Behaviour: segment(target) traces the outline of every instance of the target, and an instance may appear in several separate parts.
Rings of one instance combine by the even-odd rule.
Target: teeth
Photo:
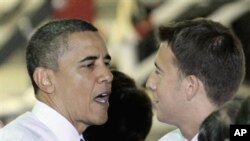
[[[107,94],[101,94],[102,97],[107,96]]]
[[[101,94],[96,97],[95,100],[100,103],[108,103],[108,94],[104,93],[105,94]]]
[[[101,103],[106,103],[106,100],[99,98],[96,99],[96,100]]]

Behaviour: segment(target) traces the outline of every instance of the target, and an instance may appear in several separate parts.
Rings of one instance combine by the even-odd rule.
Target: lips
[[[107,92],[102,93],[95,97],[95,101],[101,104],[107,104],[109,101],[110,92],[109,91]]]

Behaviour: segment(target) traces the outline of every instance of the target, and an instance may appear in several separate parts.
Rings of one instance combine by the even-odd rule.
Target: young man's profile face
[[[185,98],[183,94],[182,94],[184,90],[183,89],[178,70],[177,66],[175,65],[173,60],[174,56],[170,48],[167,43],[162,43],[158,51],[155,62],[155,69],[150,75],[147,81],[147,87],[152,91],[153,97],[153,103],[155,108],[157,112],[157,117],[159,121],[171,124],[173,124],[177,123],[178,118],[177,118],[184,109],[182,104],[184,103]]]

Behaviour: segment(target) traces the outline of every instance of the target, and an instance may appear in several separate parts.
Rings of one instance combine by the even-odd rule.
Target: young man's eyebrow
[[[154,64],[155,66],[158,70],[162,71],[162,70],[156,62]]]

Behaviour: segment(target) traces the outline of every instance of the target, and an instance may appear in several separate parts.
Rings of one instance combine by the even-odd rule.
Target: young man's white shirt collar
[[[174,130],[168,133],[159,139],[158,141],[189,141],[183,137],[179,129],[175,129],[177,130]],[[191,141],[198,141],[198,132],[192,139]]]
[[[37,101],[33,109],[32,108],[32,113],[45,125],[53,132],[60,141],[80,141],[81,138],[84,141],[82,134],[80,135],[73,125],[64,117],[53,109],[47,105],[39,101]]]

